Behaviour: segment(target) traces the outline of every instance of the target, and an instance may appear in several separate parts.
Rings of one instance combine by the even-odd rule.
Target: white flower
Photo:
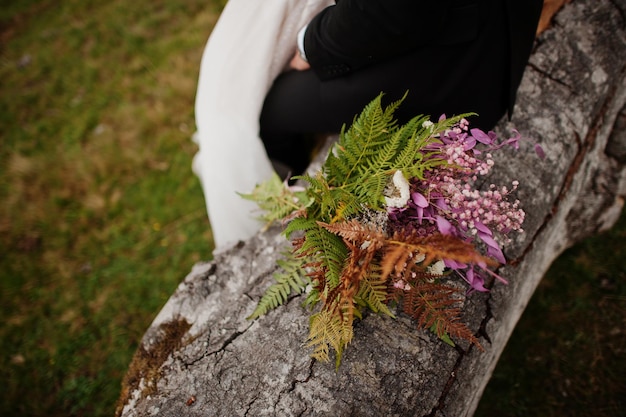
[[[428,273],[434,275],[442,275],[444,271],[445,265],[444,261],[443,260],[439,260],[428,267]]]
[[[393,207],[400,208],[406,206],[408,200],[410,196],[410,187],[409,183],[400,170],[397,170],[392,177],[392,181],[385,189],[384,194],[387,207]]]

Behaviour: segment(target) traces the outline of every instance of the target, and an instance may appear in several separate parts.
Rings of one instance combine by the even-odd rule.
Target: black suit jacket
[[[325,86],[321,94],[358,94],[358,89],[364,90],[363,102],[369,101],[375,89],[390,94],[394,100],[408,90],[409,96],[403,107],[409,116],[422,113],[438,116],[437,112],[446,113],[478,112],[483,126],[493,126],[506,110],[512,111],[516,92],[532,47],[543,0],[341,0],[319,13],[309,24],[303,42],[308,61]]]

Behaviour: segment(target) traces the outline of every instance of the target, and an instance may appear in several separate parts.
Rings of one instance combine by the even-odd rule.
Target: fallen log
[[[622,0],[573,0],[556,15],[553,24],[538,39],[521,86],[513,119],[497,126],[499,135],[506,138],[514,128],[544,146],[546,160],[537,159],[531,147],[500,153],[493,179],[500,183],[521,180],[518,196],[526,210],[525,234],[518,236],[505,253],[510,263],[498,271],[510,285],[496,285],[489,294],[473,294],[465,299],[464,319],[486,348],[484,352],[462,343],[452,348],[402,315],[395,319],[370,314],[357,322],[353,341],[345,353],[340,367],[313,361],[303,344],[308,332],[308,314],[295,296],[284,306],[255,321],[246,320],[272,279],[281,250],[289,245],[278,229],[271,229],[216,255],[214,261],[195,265],[148,329],[131,364],[124,383],[117,412],[120,416],[352,416],[471,416],[512,331],[536,287],[551,263],[563,250],[583,238],[613,225],[621,211],[626,193],[626,136],[624,132],[626,93],[626,2]]]

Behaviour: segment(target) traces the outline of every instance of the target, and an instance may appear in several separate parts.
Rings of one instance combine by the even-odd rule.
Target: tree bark
[[[626,0],[574,0],[557,14],[552,26],[539,37],[521,86],[513,120],[501,122],[497,130],[501,137],[507,137],[514,128],[542,145],[547,157],[543,161],[535,156],[531,145],[499,153],[492,182],[504,184],[520,180],[519,197],[526,212],[525,233],[517,237],[506,253],[509,264],[498,271],[510,285],[495,285],[491,293],[470,295],[464,302],[464,319],[486,348],[484,352],[463,343],[451,348],[401,314],[396,320],[371,314],[356,323],[354,339],[344,354],[342,364],[337,371],[332,363],[313,362],[303,342],[308,335],[308,314],[301,306],[301,297],[292,298],[287,304],[254,321],[246,320],[272,279],[280,252],[289,245],[274,228],[215,256],[214,261],[196,265],[180,285],[148,329],[128,371],[116,415],[130,416],[471,416],[512,331],[542,276],[556,257],[571,244],[612,225],[620,214],[626,193],[626,113]]]

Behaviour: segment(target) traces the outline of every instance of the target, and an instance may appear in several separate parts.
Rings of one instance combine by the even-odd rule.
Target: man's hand
[[[296,51],[294,55],[289,64],[289,68],[299,71],[303,71],[305,70],[310,69],[310,67],[309,63],[304,60],[297,51]]]

